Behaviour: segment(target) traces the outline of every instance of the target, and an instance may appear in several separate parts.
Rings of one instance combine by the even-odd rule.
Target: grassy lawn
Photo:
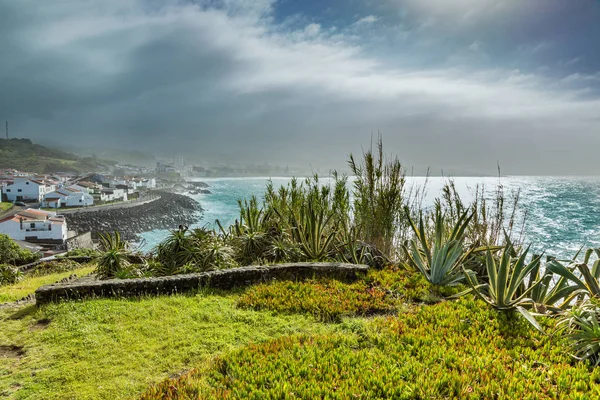
[[[85,266],[87,267],[80,268],[70,271],[41,276],[27,277],[21,281],[15,284],[0,286],[0,304],[19,300],[34,292],[38,288],[45,285],[57,282],[73,274],[77,274],[79,276],[84,276],[89,274],[96,268],[91,266]]]
[[[316,323],[312,318],[300,315],[275,315],[271,313],[240,309],[235,306],[236,294],[220,295],[198,294],[199,295],[149,298],[138,300],[95,300],[48,305],[36,310],[35,305],[19,311],[0,310],[2,329],[0,333],[0,345],[21,346],[25,352],[20,358],[12,357],[0,364],[0,395],[18,399],[114,399],[131,398],[141,393],[151,384],[205,362],[213,355],[253,342],[259,342],[285,335],[326,333],[332,326]]]
[[[8,210],[13,207],[13,204],[9,202],[0,202],[0,213],[1,213]]]
[[[351,285],[333,281],[279,282],[254,286],[240,292],[202,292],[197,294],[129,299],[100,299],[0,310],[0,349],[10,350],[0,364],[0,396],[18,399],[109,399],[132,398],[156,399],[221,398],[303,398],[362,399],[381,398],[473,398],[565,398],[582,399],[599,397],[600,370],[572,361],[564,342],[554,336],[538,333],[519,317],[496,312],[471,296],[455,301],[446,301],[417,275],[401,270],[371,271],[367,277]],[[541,319],[542,324],[551,332],[553,320]]]

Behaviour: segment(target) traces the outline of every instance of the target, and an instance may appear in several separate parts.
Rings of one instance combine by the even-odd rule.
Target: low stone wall
[[[263,282],[278,280],[303,280],[315,277],[324,277],[347,281],[353,281],[368,271],[369,266],[339,263],[295,263],[293,264],[280,264],[269,266],[252,266],[213,271],[202,273],[152,278],[99,280],[93,281],[79,281],[54,284],[41,287],[35,291],[36,303],[39,305],[55,301],[70,299],[77,299],[93,297],[135,297],[143,295],[170,294],[186,292],[206,287],[220,289],[231,289],[235,287],[243,287]]]

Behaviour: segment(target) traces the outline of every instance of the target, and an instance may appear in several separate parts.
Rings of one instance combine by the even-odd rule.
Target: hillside
[[[112,163],[109,161],[96,159],[88,157],[84,158],[75,155],[61,150],[53,149],[37,144],[32,143],[30,139],[15,139],[4,139],[0,140],[0,168],[12,168],[29,172],[44,173],[51,173],[63,171],[84,172],[101,170]]]

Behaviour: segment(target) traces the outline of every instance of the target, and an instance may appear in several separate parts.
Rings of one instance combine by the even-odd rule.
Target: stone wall
[[[85,232],[78,235],[68,238],[66,242],[67,246],[67,250],[80,249],[93,249],[94,245],[91,232]]]
[[[35,293],[36,301],[38,305],[61,300],[100,297],[135,297],[143,295],[171,294],[191,291],[206,287],[218,289],[231,289],[235,287],[242,287],[275,280],[291,280],[296,281],[316,277],[324,277],[347,281],[353,281],[368,271],[369,266],[339,263],[295,263],[293,264],[280,264],[269,266],[252,266],[199,273],[152,278],[99,280],[81,280],[65,283],[59,283],[40,287]]]

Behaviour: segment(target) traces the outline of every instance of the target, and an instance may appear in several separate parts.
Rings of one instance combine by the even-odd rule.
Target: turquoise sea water
[[[494,191],[499,184],[503,185],[506,194],[520,189],[521,207],[522,215],[526,213],[525,239],[536,251],[544,250],[549,254],[559,257],[570,257],[583,245],[590,247],[600,247],[600,177],[507,177],[499,178],[457,177],[453,179],[462,198],[466,201],[472,198],[476,185],[484,185],[487,191]],[[239,214],[237,200],[255,195],[261,200],[268,178],[212,178],[198,179],[207,183],[212,194],[192,196],[200,202],[204,210],[199,226],[214,224],[217,218],[225,225],[233,223]],[[423,203],[425,207],[431,206],[447,178],[431,177],[427,179],[426,193]],[[141,234],[145,242],[143,249],[148,250],[162,240],[169,233],[163,229]],[[422,187],[425,182],[424,177],[407,178],[409,186]],[[275,186],[286,185],[290,178],[272,178]]]

